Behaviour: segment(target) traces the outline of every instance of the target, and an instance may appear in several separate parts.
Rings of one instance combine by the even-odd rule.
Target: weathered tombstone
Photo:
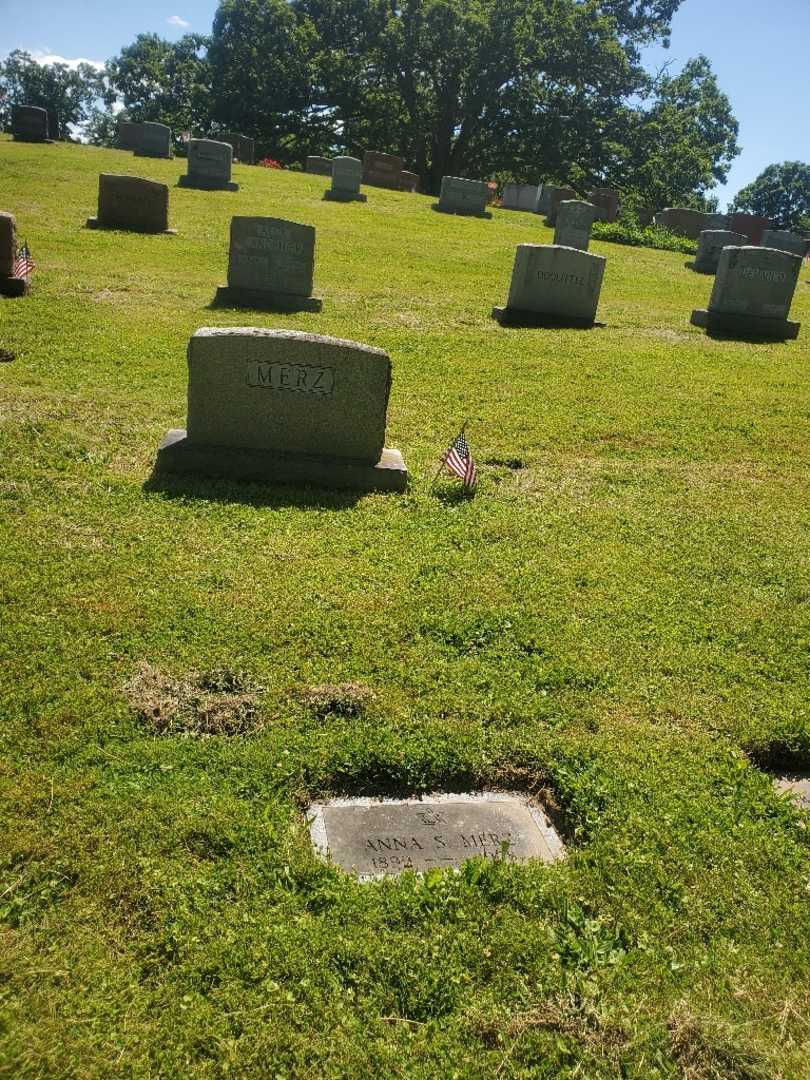
[[[175,233],[168,226],[169,191],[167,185],[150,180],[131,176],[114,174],[100,174],[99,179],[98,210],[97,216],[87,220],[87,227],[117,229],[148,233]]]
[[[606,262],[605,258],[576,249],[551,245],[521,244],[517,248],[506,307],[495,307],[491,315],[502,324],[590,326],[594,324]]]
[[[567,187],[553,187],[550,189],[549,202],[549,208],[546,220],[546,224],[550,226],[555,226],[559,205],[563,201],[575,200],[578,199],[577,193],[572,189]]]
[[[332,160],[326,157],[314,155],[311,155],[306,157],[305,172],[316,175],[328,176],[332,176]]]
[[[457,868],[474,856],[518,864],[535,860],[549,863],[564,857],[561,839],[541,807],[524,796],[502,792],[487,792],[472,794],[437,794],[406,799],[340,798],[308,807],[311,843],[317,855],[366,882],[407,871],[422,872],[434,869]]]
[[[537,201],[533,212],[543,215],[548,216],[551,210],[551,199],[554,189],[553,185],[541,184],[538,187]]]
[[[188,351],[188,407],[187,430],[169,430],[157,455],[156,472],[192,472],[226,477],[359,490],[401,491],[407,486],[407,471],[399,451],[384,447],[387,408],[391,383],[391,361],[385,351],[354,342],[291,331],[250,328],[200,328],[190,340]]]
[[[360,188],[362,173],[362,166],[360,160],[349,156],[338,156],[331,163],[332,186],[324,194],[324,200],[346,202],[353,201],[367,202],[367,196],[360,192]]]
[[[235,162],[240,160],[240,152],[241,148],[240,141],[242,136],[237,133],[229,132],[219,132],[216,136],[217,141],[228,143],[232,148],[233,155],[232,160]]]
[[[118,148],[129,151],[135,151],[140,147],[143,136],[143,124],[129,121],[119,120],[117,126],[117,140]]]
[[[502,209],[535,212],[538,201],[539,187],[535,185],[525,184],[507,183],[504,188],[502,199]]]
[[[17,247],[16,220],[12,214],[5,212],[0,212],[0,295],[15,297],[21,296],[28,292],[29,284],[29,279],[18,275],[15,271],[17,259]]]
[[[47,110],[35,106],[21,105],[11,105],[11,124],[12,136],[15,141],[34,142],[50,142]]]
[[[804,258],[808,251],[808,239],[788,231],[767,229],[763,231],[761,243],[763,247],[789,252]]]
[[[564,200],[559,203],[554,238],[555,245],[588,251],[592,227],[595,215],[595,207],[591,203],[580,200]]]
[[[48,131],[48,138],[52,141],[58,141],[60,138],[60,129],[57,111],[48,109],[47,111]]]
[[[704,215],[705,221],[702,231],[711,230],[724,230],[730,231],[730,215],[719,213],[709,213]]]
[[[725,247],[721,253],[708,308],[692,311],[691,324],[716,332],[779,339],[796,339],[801,325],[787,320],[802,262],[798,256],[782,251],[753,246]]]
[[[264,310],[320,312],[323,300],[312,296],[314,267],[315,230],[313,226],[270,217],[234,216],[231,222],[227,285],[218,287],[215,299],[216,305],[242,307]]]
[[[227,143],[203,139],[191,139],[188,144],[187,174],[179,177],[178,186],[208,190],[218,190],[239,191],[239,185],[231,181],[232,147]]]
[[[255,163],[255,140],[249,137],[242,135],[238,135],[239,145],[239,160],[241,164],[252,165]]]
[[[406,170],[401,171],[401,187],[403,191],[407,191],[411,193],[417,193],[420,185],[420,178],[417,173]]]
[[[672,232],[690,239],[697,240],[701,232],[708,227],[707,222],[708,214],[689,208],[677,208],[666,208],[655,215],[654,220],[655,224],[667,229]]]
[[[716,272],[721,252],[725,247],[734,246],[743,246],[747,240],[742,234],[727,230],[703,230],[700,234],[697,254],[691,269],[701,273],[713,274]]]
[[[442,178],[439,201],[433,208],[444,213],[468,216],[474,216],[491,218],[491,213],[486,209],[491,195],[487,182],[456,177],[446,176]]]
[[[363,184],[397,190],[401,190],[404,162],[402,158],[395,155],[372,151],[366,151],[364,155],[362,179]]]
[[[740,212],[736,212],[731,215],[729,226],[732,230],[743,234],[748,238],[750,245],[760,245],[764,231],[770,228],[771,222],[769,218],[762,216]]]
[[[139,146],[135,149],[135,156],[141,156],[157,158],[172,158],[172,133],[168,126],[160,123],[146,122],[141,127],[141,137]]]
[[[595,219],[613,223],[618,219],[619,199],[619,192],[609,187],[600,187],[592,190],[588,195],[588,200],[596,209]]]

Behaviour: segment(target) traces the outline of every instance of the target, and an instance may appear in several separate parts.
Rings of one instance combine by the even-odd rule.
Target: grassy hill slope
[[[17,358],[0,366],[0,703],[5,802],[0,865],[1,1075],[20,1077],[798,1077],[810,1075],[810,862],[806,823],[752,763],[776,756],[810,763],[810,271],[804,270],[791,316],[805,323],[798,342],[765,345],[711,339],[688,324],[692,307],[705,306],[712,280],[684,269],[685,255],[593,243],[608,262],[596,330],[502,330],[488,315],[505,298],[516,243],[552,240],[537,216],[498,210],[490,222],[433,214],[428,198],[369,189],[367,205],[321,202],[327,179],[235,165],[238,194],[171,189],[171,237],[88,231],[101,170],[175,182],[186,165],[74,145],[20,146],[0,136],[0,209],[12,210],[39,266],[30,298],[0,302],[0,344]],[[407,495],[362,497],[185,479],[153,491],[146,484],[162,433],[185,422],[186,341],[203,325],[288,327],[358,340],[388,349],[395,369],[386,444],[402,449],[413,479]],[[362,886],[314,860],[300,808],[328,792],[463,790],[482,784],[546,792],[567,815],[569,858],[554,867],[469,864],[462,873]],[[316,288],[323,314],[278,315],[208,308],[225,276],[230,215],[271,214],[316,225]],[[143,661],[175,677],[215,668],[244,672],[261,687],[261,730],[240,737],[159,735],[130,707],[122,688]],[[462,499],[452,481],[430,485],[439,455],[465,419],[482,478],[474,500]],[[360,716],[314,709],[301,690],[350,680],[369,685],[377,696]]]

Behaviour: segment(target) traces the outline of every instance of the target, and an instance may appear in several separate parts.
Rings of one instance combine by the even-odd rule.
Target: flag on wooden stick
[[[477,482],[477,472],[475,462],[470,451],[469,445],[466,439],[464,429],[459,434],[442,456],[442,462],[449,472],[460,479],[465,490],[473,491]]]

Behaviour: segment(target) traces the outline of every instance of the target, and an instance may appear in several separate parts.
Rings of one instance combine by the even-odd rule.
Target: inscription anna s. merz
[[[331,396],[334,391],[334,369],[300,364],[252,361],[247,364],[246,383],[250,388],[256,388]]]

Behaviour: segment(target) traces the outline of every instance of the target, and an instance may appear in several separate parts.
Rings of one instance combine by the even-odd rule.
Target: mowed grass
[[[171,237],[88,231],[101,170],[174,182],[186,166],[86,147],[18,145],[0,141],[0,208],[14,212],[38,264],[31,296],[0,303],[0,344],[17,358],[0,366],[0,640],[4,810],[0,861],[2,1077],[74,1077],[789,1078],[810,1076],[810,818],[777,794],[758,765],[775,758],[810,764],[810,270],[804,268],[791,315],[805,324],[798,342],[768,345],[712,339],[688,324],[692,308],[706,305],[712,280],[685,270],[683,255],[594,243],[608,259],[597,330],[504,330],[488,317],[505,298],[516,243],[552,240],[538,217],[500,210],[487,222],[434,214],[430,198],[368,189],[367,205],[322,203],[326,178],[235,166],[238,194],[171,189]],[[161,435],[185,422],[186,341],[203,325],[287,327],[358,340],[388,349],[395,367],[386,443],[402,450],[413,480],[405,496],[363,496],[180,479],[157,491],[147,484]],[[469,863],[464,870],[362,885],[317,861],[311,852],[302,808],[323,794],[472,789],[484,785],[542,793],[565,813],[569,856],[555,866]],[[233,213],[275,215],[317,226],[316,287],[324,313],[285,315],[208,309],[226,274],[229,218]],[[124,688],[142,662],[176,679],[217,668],[240,672],[260,691],[257,731],[231,736],[158,735],[131,706]],[[465,419],[482,478],[475,499],[460,498],[452,480],[431,484],[439,455]],[[358,717],[308,708],[306,688],[353,680],[376,694]]]

